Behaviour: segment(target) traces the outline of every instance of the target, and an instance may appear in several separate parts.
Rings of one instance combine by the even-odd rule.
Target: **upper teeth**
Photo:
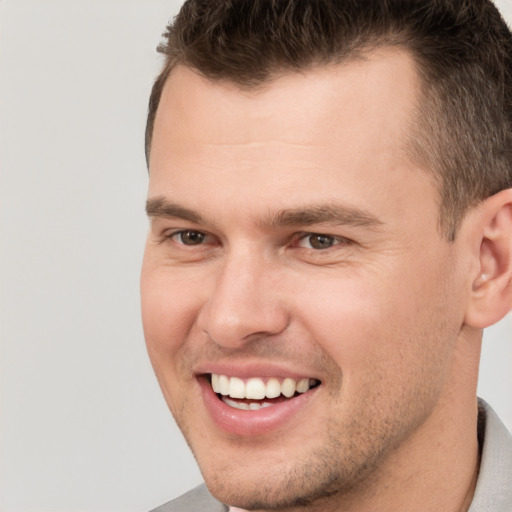
[[[298,380],[291,378],[286,378],[282,380],[275,378],[270,378],[266,382],[260,378],[251,378],[244,381],[239,378],[216,374],[211,374],[211,379],[212,387],[215,393],[219,393],[225,396],[230,396],[231,398],[260,400],[266,398],[275,398],[280,396],[281,394],[288,398],[293,396],[295,392],[302,393],[306,392],[316,382],[314,379],[304,378]]]

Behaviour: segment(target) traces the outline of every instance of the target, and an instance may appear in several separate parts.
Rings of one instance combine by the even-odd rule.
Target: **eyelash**
[[[178,242],[179,244],[184,246],[191,247],[203,245],[204,241],[212,236],[204,232],[198,230],[190,229],[184,229],[186,230],[181,230],[170,233],[165,238],[173,241],[178,238],[181,238],[181,242]],[[183,236],[187,234],[194,234],[194,236],[199,236],[201,239],[199,243],[194,243],[188,244],[183,241]]]
[[[351,241],[343,237],[339,237],[322,233],[317,233],[310,232],[306,233],[298,233],[292,240],[291,246],[301,248],[315,252],[320,253],[341,245],[347,245],[351,243]],[[180,245],[188,247],[192,247],[204,245],[204,242],[213,236],[202,231],[191,229],[186,229],[173,232],[165,236],[172,241],[178,239],[182,239],[176,242]],[[326,247],[314,247],[310,240],[314,237],[316,237],[321,244],[323,240],[331,244]],[[185,243],[182,236],[187,235],[192,235],[192,239],[199,238],[198,243]],[[310,239],[309,247],[302,245],[304,241]]]
[[[343,237],[339,237],[322,233],[302,233],[297,237],[294,245],[303,248],[316,252],[326,251],[334,247],[342,245],[346,245],[350,244],[350,240]],[[320,239],[328,240],[331,244],[327,247],[312,247],[311,240],[314,236]],[[302,246],[302,242],[309,240],[310,240],[309,247]]]

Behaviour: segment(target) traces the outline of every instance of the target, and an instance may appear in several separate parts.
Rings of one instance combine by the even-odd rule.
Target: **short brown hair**
[[[397,46],[412,51],[422,83],[421,100],[417,107],[417,115],[408,146],[412,155],[424,168],[429,169],[438,183],[441,196],[440,225],[448,239],[454,240],[460,222],[468,208],[501,190],[512,187],[512,35],[492,0],[188,0],[164,33],[164,42],[157,48],[166,58],[163,70],[156,80],[151,93],[146,131],[146,155],[148,162],[155,116],[166,79],[177,64],[185,65],[212,80],[227,80],[245,88],[257,87],[282,72],[303,70],[318,65],[340,62],[352,56],[383,46]]]

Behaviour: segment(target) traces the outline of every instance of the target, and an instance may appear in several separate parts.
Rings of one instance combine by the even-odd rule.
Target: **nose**
[[[229,348],[239,347],[253,340],[278,334],[285,330],[289,322],[289,316],[280,294],[279,281],[279,270],[264,262],[263,258],[254,255],[238,257],[234,255],[224,261],[207,288],[208,297],[198,315],[198,325],[217,345]]]

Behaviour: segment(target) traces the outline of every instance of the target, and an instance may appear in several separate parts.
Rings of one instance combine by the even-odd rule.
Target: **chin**
[[[329,443],[327,447],[317,449],[309,453],[299,453],[296,446],[292,448],[287,458],[283,460],[286,455],[282,448],[274,450],[280,455],[270,453],[244,457],[239,455],[231,457],[212,457],[210,452],[206,460],[196,455],[205,482],[213,496],[222,503],[247,510],[266,510],[296,508],[306,508],[339,494],[341,501],[344,494],[350,494],[376,468],[367,462],[359,464],[340,455],[340,447]],[[238,453],[244,453],[242,447]]]
[[[227,479],[219,475],[205,480],[210,491],[218,500],[225,504],[247,510],[263,510],[284,509],[301,507],[306,508],[312,505],[339,493],[339,488],[331,482],[318,488],[317,487],[300,485],[296,479],[298,475],[282,475],[281,479],[271,481],[263,476],[255,482],[241,481],[237,479]]]

